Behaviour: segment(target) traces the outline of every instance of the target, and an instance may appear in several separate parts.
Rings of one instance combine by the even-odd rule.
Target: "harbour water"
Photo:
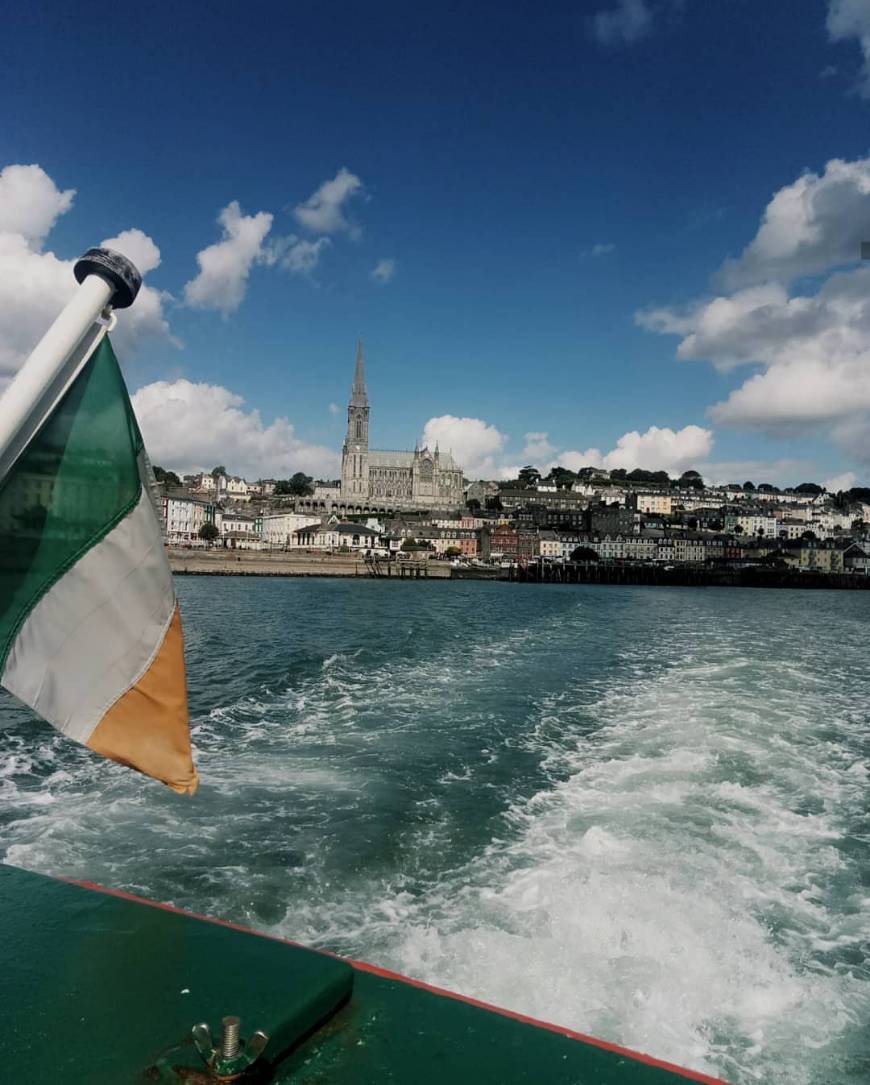
[[[0,857],[20,867],[101,882],[344,953],[748,1085],[865,1085],[870,1078],[870,830],[868,779],[870,597],[866,593],[318,580],[203,578],[180,580],[201,791],[190,801],[72,745],[4,694],[0,703]]]

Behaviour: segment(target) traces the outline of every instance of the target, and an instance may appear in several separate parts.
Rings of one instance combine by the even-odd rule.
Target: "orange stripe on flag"
[[[198,780],[191,753],[182,629],[177,604],[158,654],[140,680],[114,703],[96,727],[87,744],[95,752],[160,780],[177,792],[194,794]]]

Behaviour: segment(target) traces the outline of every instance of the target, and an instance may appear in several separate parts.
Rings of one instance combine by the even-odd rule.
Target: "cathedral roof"
[[[387,450],[370,450],[368,454],[368,462],[370,467],[390,467],[410,469],[414,464],[416,453],[409,451]],[[461,470],[451,454],[441,452],[439,456],[439,466],[441,470]]]

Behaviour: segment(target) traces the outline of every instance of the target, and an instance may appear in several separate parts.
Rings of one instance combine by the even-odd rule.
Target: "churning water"
[[[4,757],[0,787],[0,848],[7,862],[49,873],[91,879],[346,953],[748,1085],[865,1085],[870,1079],[870,838],[867,755],[870,712],[870,595],[862,593],[523,586],[482,583],[196,579],[178,583],[186,626],[195,742],[203,787],[190,801],[71,745],[4,696],[0,708]]]

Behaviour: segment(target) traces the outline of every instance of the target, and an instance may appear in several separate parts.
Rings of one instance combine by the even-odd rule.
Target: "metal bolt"
[[[240,1018],[237,1016],[227,1016],[222,1019],[223,1030],[221,1044],[221,1054],[224,1059],[230,1059],[235,1058],[239,1050],[239,1040]]]

